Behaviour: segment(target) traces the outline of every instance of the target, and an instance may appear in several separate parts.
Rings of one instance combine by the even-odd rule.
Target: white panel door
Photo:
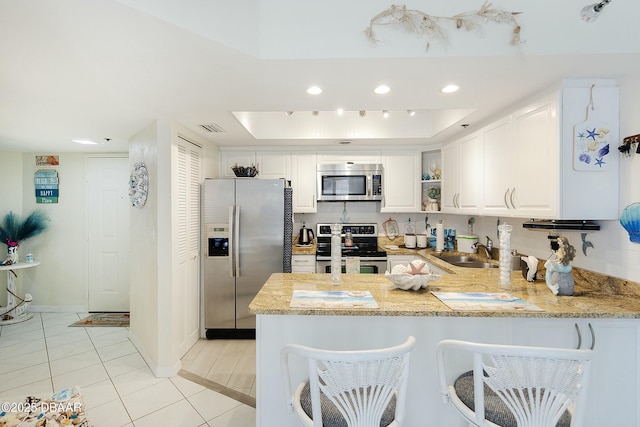
[[[127,157],[88,157],[87,162],[87,195],[88,241],[88,310],[92,312],[129,312],[129,205],[128,190],[129,162]]]

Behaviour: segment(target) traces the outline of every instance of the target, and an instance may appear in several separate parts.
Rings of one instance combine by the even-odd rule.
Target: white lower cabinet
[[[575,348],[594,348],[594,354],[591,369],[591,376],[588,386],[588,395],[585,427],[606,425],[626,427],[640,427],[640,325],[637,320],[611,319],[511,319],[512,344],[552,347]]]
[[[292,273],[316,273],[316,262],[315,255],[292,255]]]

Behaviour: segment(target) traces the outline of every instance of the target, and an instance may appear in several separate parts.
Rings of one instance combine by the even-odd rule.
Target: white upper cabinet
[[[382,157],[384,170],[383,183],[383,191],[384,199],[381,203],[381,212],[420,212],[421,208],[421,193],[422,157],[421,152],[384,152]]]
[[[458,159],[459,146],[457,142],[453,142],[444,146],[441,151],[442,166],[441,179],[441,211],[447,213],[458,213],[459,185],[459,157]]]
[[[482,139],[480,134],[474,133],[458,141],[448,144],[442,148],[442,212],[473,214],[479,213],[482,200],[482,173],[483,163]]]
[[[221,151],[219,155],[220,161],[220,178],[235,178],[236,176],[231,168],[234,166],[243,166],[248,167],[256,164],[256,159],[255,152],[251,151]]]
[[[256,152],[256,163],[259,173],[257,177],[260,179],[276,179],[283,178],[287,180],[291,180],[291,156],[289,152],[268,151],[270,152]]]
[[[291,184],[293,192],[293,213],[315,213],[317,209],[316,174],[317,161],[315,153],[291,153]]]
[[[381,153],[378,151],[351,151],[347,152],[341,151],[337,151],[333,152],[317,152],[317,164],[341,164],[350,162],[357,164],[378,164],[382,163]]]
[[[458,142],[459,146],[459,159],[460,163],[459,172],[459,188],[458,207],[460,213],[473,214],[479,213],[480,207],[482,203],[483,193],[482,185],[483,165],[483,148],[481,134],[475,133],[468,137],[464,138]]]
[[[619,134],[619,89],[615,87],[606,87],[596,84],[595,88],[565,88],[562,93],[562,114],[560,119],[562,126],[561,162],[560,179],[563,185],[563,191],[559,199],[560,213],[563,219],[617,220],[619,212],[619,162],[621,157],[617,149],[622,139]],[[590,160],[588,164],[580,161],[581,152],[585,147]],[[592,139],[589,132],[594,132],[596,136]],[[592,98],[593,109],[589,106]]]
[[[512,186],[508,195],[508,201],[513,209],[512,216],[535,218],[559,218],[558,199],[561,184],[559,178],[558,96],[553,95],[515,112],[512,116],[513,146],[513,167]]]
[[[494,216],[508,215],[510,210],[515,208],[509,198],[512,194],[511,177],[511,169],[513,169],[514,145],[510,135],[510,116],[488,126],[482,130],[484,149],[483,167],[484,171],[483,189],[484,199],[482,209],[483,214]]]
[[[442,150],[442,211],[452,213],[479,213],[483,215],[565,220],[612,220],[618,218],[618,180],[619,158],[615,151],[618,135],[619,92],[616,87],[576,87],[563,89],[541,97],[516,110],[508,116],[496,121],[464,139],[446,145]],[[588,109],[592,93],[595,110]]]

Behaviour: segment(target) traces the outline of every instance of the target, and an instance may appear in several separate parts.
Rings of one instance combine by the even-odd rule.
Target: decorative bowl
[[[236,176],[237,177],[255,177],[258,173],[258,169],[254,166],[247,167],[241,166],[233,166],[231,168]]]
[[[398,265],[394,266],[391,273],[385,271],[385,277],[393,283],[397,287],[404,290],[417,290],[428,287],[428,283],[439,279],[440,275],[432,274],[430,271],[427,263],[419,260],[413,260],[407,265]]]
[[[406,273],[393,274],[385,271],[385,277],[393,283],[398,288],[405,290],[418,290],[424,288],[428,288],[428,283],[439,279],[440,275],[430,274],[420,274],[414,275]]]

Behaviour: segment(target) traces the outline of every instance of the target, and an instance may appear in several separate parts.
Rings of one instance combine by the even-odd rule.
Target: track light
[[[314,116],[318,116],[319,115],[319,111],[312,111],[312,115]]]
[[[366,111],[364,110],[359,110],[359,116],[361,117],[365,117],[366,115]]]
[[[415,116],[415,111],[411,110],[407,110],[407,114],[412,117]]]
[[[287,111],[286,114],[288,116],[292,116],[294,112],[292,111]]]
[[[383,112],[382,113],[384,118],[388,118],[389,116],[389,111],[387,110],[383,110]]]
[[[582,9],[580,15],[582,19],[586,22],[590,23],[595,21],[598,17],[605,6],[611,2],[611,0],[602,0],[601,2],[586,6]]]

